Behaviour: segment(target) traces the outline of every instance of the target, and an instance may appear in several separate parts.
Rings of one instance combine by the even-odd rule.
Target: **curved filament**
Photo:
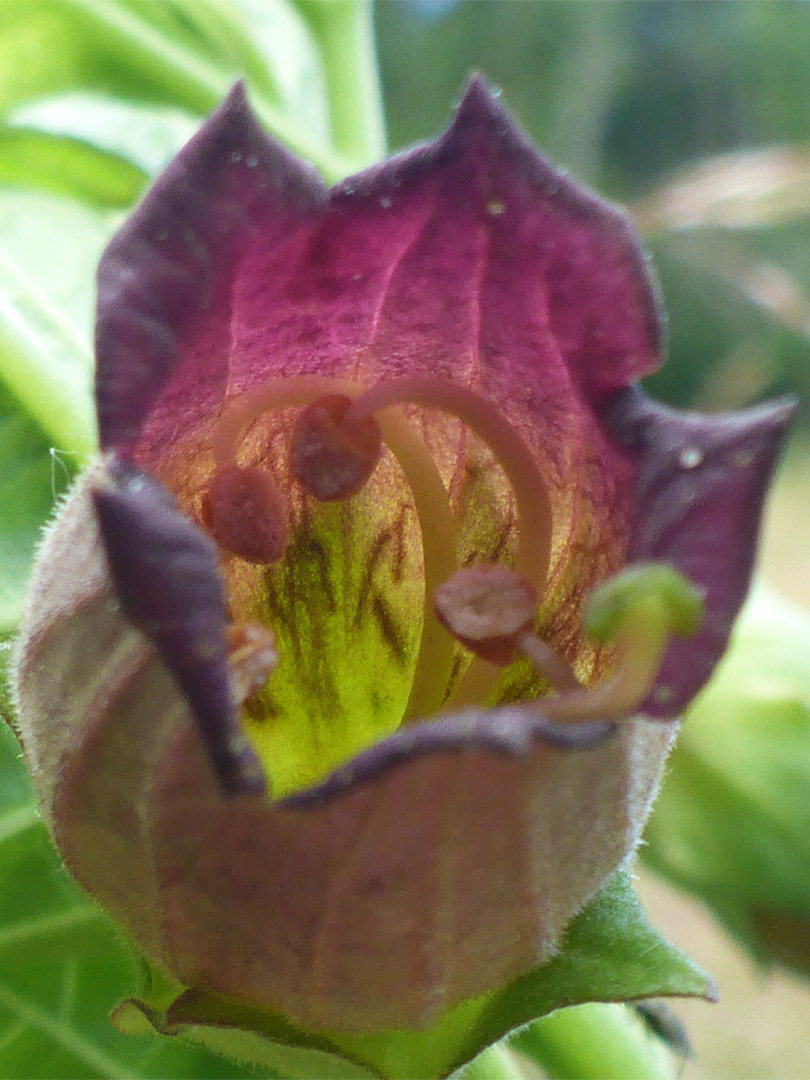
[[[450,678],[454,653],[454,643],[442,629],[433,610],[432,599],[435,589],[456,570],[456,530],[448,497],[434,460],[423,440],[415,433],[412,426],[398,411],[387,410],[378,418],[384,442],[398,462],[412,493],[421,532],[425,587],[422,635],[404,720],[429,715],[440,707]],[[250,392],[239,396],[226,406],[213,434],[212,447],[216,464],[221,467],[234,463],[238,446],[247,424],[265,412],[288,407],[308,405],[326,394],[339,393],[355,399],[363,395],[363,388],[346,379],[304,375],[268,381]]]

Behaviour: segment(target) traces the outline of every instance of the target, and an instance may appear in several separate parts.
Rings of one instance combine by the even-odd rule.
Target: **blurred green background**
[[[570,0],[380,0],[373,11],[389,147],[396,149],[440,131],[469,71],[479,69],[503,92],[505,102],[548,155],[589,185],[630,208],[656,262],[670,316],[671,360],[648,389],[671,404],[711,410],[736,407],[788,391],[805,402],[769,510],[763,545],[764,578],[810,612],[810,536],[807,507],[810,431],[810,3],[749,0]],[[362,18],[353,30],[341,23],[341,0],[0,0],[0,647],[16,626],[34,541],[54,501],[92,445],[89,399],[94,265],[108,237],[153,177],[240,75],[246,75],[252,100],[267,127],[334,177],[372,161],[382,149],[373,111],[373,57]],[[219,1075],[220,1063],[195,1051],[109,1034],[106,986],[127,986],[129,965],[115,938],[49,857],[8,732],[0,735],[0,1076]],[[724,993],[720,1005],[678,1004],[697,1051],[682,1073],[687,1078],[810,1076],[810,992],[807,982],[778,968],[757,967],[701,904],[646,872],[640,884],[655,924],[714,973]],[[810,786],[810,742],[804,763]],[[809,794],[805,840],[810,846]]]

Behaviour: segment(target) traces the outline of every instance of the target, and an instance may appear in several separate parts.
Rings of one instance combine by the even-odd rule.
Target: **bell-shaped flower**
[[[99,270],[96,390],[102,457],[78,484],[41,546],[15,662],[20,734],[50,830],[69,869],[130,934],[151,961],[183,983],[273,1011],[314,1029],[360,1031],[425,1026],[460,1001],[496,988],[555,956],[570,922],[635,851],[680,714],[718,661],[747,587],[763,494],[790,410],[785,404],[709,418],[657,407],[634,384],[660,362],[663,332],[657,291],[629,220],[543,160],[480,80],[473,80],[444,135],[326,190],[314,172],[263,134],[238,87],[159,179],[107,249]]]

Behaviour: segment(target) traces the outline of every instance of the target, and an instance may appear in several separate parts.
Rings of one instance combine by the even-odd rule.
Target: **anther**
[[[569,665],[532,631],[538,607],[537,591],[529,580],[514,571],[498,564],[472,566],[457,572],[434,592],[434,604],[438,620],[458,641],[482,659],[498,666],[508,666],[519,652],[526,656],[553,687],[561,692],[581,687]]]
[[[221,548],[250,562],[258,564],[276,563],[286,551],[288,527],[288,509],[284,498],[271,476],[261,469],[228,464],[217,469],[202,500],[201,514],[203,523]]]
[[[484,659],[499,666],[507,666],[514,657],[521,635],[532,626],[538,608],[538,597],[534,586],[520,575],[500,565],[479,565],[461,569],[434,592],[434,604],[437,617],[444,627],[466,647]]]
[[[278,659],[275,638],[271,631],[260,624],[248,623],[230,625],[227,633],[228,659],[231,672],[234,697],[237,703],[241,705],[263,689],[269,676],[277,665]]]
[[[321,501],[333,501],[345,499],[357,493],[365,484],[379,459],[382,441],[380,426],[373,416],[365,416],[356,420],[347,415],[352,405],[351,399],[341,394],[327,394],[301,411],[294,427],[291,444],[291,472],[311,494]]]

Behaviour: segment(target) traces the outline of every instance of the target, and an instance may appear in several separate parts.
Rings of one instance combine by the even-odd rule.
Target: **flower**
[[[791,408],[783,404],[709,419],[657,407],[633,383],[659,363],[662,323],[651,274],[628,221],[540,158],[482,82],[474,79],[443,136],[326,191],[316,175],[260,131],[238,86],[166,171],[106,250],[99,271],[96,389],[102,457],[78,485],[41,547],[15,661],[19,730],[48,824],[68,867],[154,961],[182,982],[278,1011],[309,1027],[353,1031],[424,1026],[460,1000],[493,988],[553,956],[571,919],[635,850],[680,713],[717,661],[747,586],[764,488]],[[698,634],[694,595],[675,569],[705,594],[705,618]],[[606,582],[588,618],[586,597]],[[694,636],[666,644],[679,628]]]

